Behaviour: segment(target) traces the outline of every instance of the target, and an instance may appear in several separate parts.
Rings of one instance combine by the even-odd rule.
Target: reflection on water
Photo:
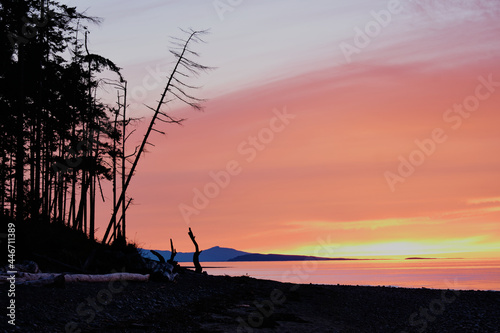
[[[297,283],[332,284],[363,285],[379,286],[378,285],[402,287],[475,290],[495,290],[500,291],[500,260],[494,259],[477,260],[463,259],[437,259],[433,260],[372,260],[338,261],[255,262],[237,262],[203,263],[208,267],[203,269],[212,275],[223,275],[238,276],[247,275],[257,278]]]

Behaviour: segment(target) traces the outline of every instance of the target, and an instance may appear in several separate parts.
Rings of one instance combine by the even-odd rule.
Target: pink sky
[[[170,110],[174,114],[189,117],[182,127],[160,127],[168,136],[155,135],[149,140],[155,144],[141,162],[129,191],[135,202],[128,213],[128,237],[144,248],[168,249],[171,237],[179,251],[192,251],[186,228],[192,227],[202,248],[218,245],[250,251],[339,256],[424,255],[440,254],[475,257],[498,256],[500,249],[500,173],[499,136],[500,114],[500,54],[498,13],[500,6],[496,1],[472,1],[460,5],[451,0],[446,8],[428,1],[402,1],[396,6],[387,1],[360,1],[344,5],[339,1],[317,1],[316,6],[280,1],[243,2],[221,20],[214,7],[195,0],[191,8],[175,3],[146,2],[140,9],[128,1],[119,14],[89,3],[92,14],[111,18],[103,23],[101,40],[97,28],[94,48],[124,67],[132,90],[142,85],[149,69],[165,65],[165,43],[159,42],[153,14],[164,10],[165,18],[189,13],[186,19],[212,28],[207,44],[200,46],[200,62],[220,68],[198,79],[206,86],[199,95],[209,98],[203,113],[182,109]],[[369,43],[347,58],[341,48],[347,44],[356,47],[355,34],[370,25],[374,14],[392,9],[391,18],[369,37]],[[142,23],[125,39],[106,44],[133,10],[138,14],[131,19]],[[210,173],[225,170],[229,162],[235,170],[228,185],[214,187]],[[195,207],[193,200],[197,189],[203,191],[207,185],[216,192],[206,208]],[[399,174],[400,160],[412,160],[417,164],[409,174]],[[189,206],[198,211],[186,219],[179,208]],[[151,88],[145,101],[152,105],[159,94]],[[146,112],[135,102],[130,111],[143,116]],[[124,49],[140,39],[142,51]],[[453,112],[464,102],[471,111]],[[416,140],[427,143],[427,154],[417,145]],[[291,116],[283,121],[275,116],[286,111]],[[391,184],[387,179],[388,172],[399,179]],[[331,253],[320,252],[321,244],[327,244]],[[177,33],[171,29],[161,34],[165,37]],[[143,134],[146,121],[137,128]],[[102,215],[112,208],[103,205]],[[151,46],[154,56],[143,50]],[[434,130],[440,134],[431,143]],[[108,221],[103,217],[102,230]]]

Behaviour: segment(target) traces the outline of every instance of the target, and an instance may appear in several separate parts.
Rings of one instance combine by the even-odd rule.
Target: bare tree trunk
[[[45,159],[44,164],[44,169],[45,171],[43,179],[44,197],[43,196],[44,201],[43,206],[43,216],[48,217],[50,213],[49,211],[50,201],[50,167],[49,163],[50,163],[49,159],[50,147],[49,148],[50,143],[46,140],[46,146],[44,150]]]
[[[66,219],[67,215],[67,202],[68,188],[68,184],[67,180],[64,180],[63,183],[64,190],[63,203],[62,213],[63,215],[63,223],[67,224],[67,226],[70,226],[69,221],[69,219]]]
[[[72,186],[71,193],[70,206],[69,210],[68,223],[70,223],[73,228],[76,228],[76,194],[77,172],[75,168],[74,167],[72,171],[71,188]],[[76,134],[76,131],[75,126],[77,125],[73,125],[72,128],[72,137],[74,138]]]
[[[6,177],[4,176],[6,173],[6,163],[5,159],[6,153],[5,155],[3,151],[2,153],[1,163],[0,170],[0,215],[3,215],[5,212],[5,206],[6,186]]]
[[[14,206],[13,208],[14,203],[13,200],[15,196],[15,182],[14,177],[11,176],[9,180],[9,188],[11,196],[10,195],[9,210],[10,215],[9,213],[10,218],[13,218],[14,214]],[[13,159],[11,154],[10,163],[10,170],[12,171],[14,166],[13,165]]]
[[[96,178],[94,174],[93,173],[90,177],[90,181],[89,202],[89,238],[92,240],[96,239],[95,238],[95,205],[96,201],[95,196],[96,198]]]
[[[91,163],[90,170],[90,179],[91,183],[90,196],[90,208],[89,235],[90,239],[95,240],[95,215],[96,193],[96,180],[97,176],[96,176],[94,160],[94,150],[95,152],[95,162],[97,163],[99,152],[99,142],[100,132],[98,129],[96,134],[96,138],[94,139],[94,133],[93,129],[91,133],[92,137],[90,139],[92,143],[92,148],[94,148],[94,140],[96,144],[95,150],[93,149],[90,150]]]
[[[121,227],[120,228],[124,215],[122,215],[118,221],[117,223],[117,227],[115,228],[111,237],[111,239],[115,239],[115,240],[120,237]],[[125,210],[126,211],[131,203],[132,202],[132,198],[129,198],[129,199],[126,205]]]
[[[189,228],[189,230],[188,234],[190,237],[192,241],[195,246],[195,251],[193,255],[193,261],[195,268],[195,272],[198,273],[202,273],[202,268],[199,262],[199,256],[202,251],[199,250],[199,247],[191,230],[191,228]]]
[[[62,224],[64,224],[64,222],[65,218],[63,214],[63,210],[64,190],[65,192],[64,185],[64,174],[61,174],[59,178],[57,195],[58,201],[58,208],[57,206],[58,212],[57,214],[58,216],[56,220]],[[61,149],[64,145],[64,141],[65,140],[61,139]]]
[[[35,174],[35,187],[34,189],[35,195],[33,211],[34,215],[33,218],[37,220],[39,219],[40,203],[40,187],[42,163],[41,162],[41,146],[42,146],[41,142],[42,138],[41,127],[42,119],[41,121],[41,114],[37,119],[36,137],[35,160],[36,171]]]
[[[84,176],[84,173],[82,173],[82,185],[81,196],[77,216],[76,214],[75,229],[82,231],[87,229],[84,225],[84,218],[87,205],[86,204],[87,190],[89,186],[88,182]]]
[[[116,137],[113,137],[112,160],[112,164],[113,172],[112,181],[113,203],[112,207],[114,208],[116,206],[117,196],[117,149],[116,145],[117,141]],[[117,121],[120,109],[120,105],[117,110],[115,115],[113,131],[116,133],[117,129]],[[112,221],[113,223],[113,230],[116,230],[116,215]],[[119,104],[119,91],[118,93],[118,106]]]
[[[171,250],[171,254],[170,258],[167,262],[173,265],[175,265],[174,263],[174,259],[177,253],[176,249],[174,248],[172,239],[170,239]]]
[[[36,141],[37,143],[36,136],[36,125],[32,124],[30,130],[30,136],[31,144],[29,145],[30,149],[30,181],[29,179],[30,185],[30,191],[29,189],[30,197],[30,214],[33,219],[35,216],[35,207],[36,203],[35,202],[37,195],[35,192],[35,167],[36,169],[35,163]],[[40,110],[36,113],[39,114]],[[36,118],[34,122],[36,123]]]
[[[124,240],[126,240],[126,210],[127,208],[125,204],[126,188],[125,184],[126,182],[126,156],[125,152],[126,140],[126,126],[127,124],[126,119],[127,97],[127,80],[124,83],[124,92],[123,115],[123,122],[122,145],[122,179],[121,177],[122,185],[122,189],[124,197],[122,201],[122,218],[121,216],[122,224],[122,231],[121,233]],[[114,206],[116,208],[116,202]],[[115,216],[116,221],[116,213]]]
[[[16,151],[15,176],[16,182],[16,218],[17,222],[22,222],[24,219],[24,165],[25,151],[24,146],[25,142],[24,133],[24,113],[26,112],[25,107],[25,97],[23,93],[24,89],[24,47],[20,45],[18,58],[19,56],[20,69],[17,106],[17,119],[16,126],[17,124]]]

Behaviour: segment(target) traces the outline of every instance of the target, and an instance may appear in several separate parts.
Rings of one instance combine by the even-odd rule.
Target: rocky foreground
[[[16,326],[9,325],[5,309],[8,284],[1,284],[3,318],[0,323],[0,331],[39,332],[252,332],[415,332],[500,332],[500,292],[417,289],[328,285],[297,285],[243,277],[211,276],[186,271],[178,276],[175,282],[162,282],[158,281],[140,282],[115,281],[110,283],[67,283],[63,286],[16,286]]]

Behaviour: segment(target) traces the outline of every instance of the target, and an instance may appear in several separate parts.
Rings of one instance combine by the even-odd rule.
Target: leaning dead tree
[[[165,133],[155,128],[155,123],[158,119],[161,122],[171,124],[180,124],[186,119],[180,119],[172,117],[161,110],[162,106],[167,103],[174,100],[178,100],[196,109],[202,109],[200,104],[203,100],[195,97],[187,93],[187,89],[195,89],[199,88],[187,84],[185,80],[190,77],[199,75],[199,74],[212,68],[204,66],[190,59],[190,58],[200,56],[189,48],[191,44],[202,42],[201,36],[207,33],[207,31],[182,31],[190,36],[186,40],[173,38],[174,49],[169,50],[177,60],[173,69],[169,77],[156,109],[150,108],[154,113],[150,123],[125,182],[122,187],[121,194],[113,210],[112,216],[105,233],[102,242],[107,245],[109,235],[112,227],[119,228],[116,218],[118,212],[125,199],[125,194],[127,189],[134,174],[135,170],[147,144],[153,145],[147,141],[152,131],[164,134]],[[172,99],[166,100],[167,94],[173,95]]]
[[[190,237],[192,241],[195,246],[195,251],[193,255],[193,261],[195,268],[195,272],[198,273],[202,273],[202,268],[199,262],[199,256],[202,251],[199,250],[199,247],[195,239],[195,237],[190,227],[189,230],[188,234]]]

